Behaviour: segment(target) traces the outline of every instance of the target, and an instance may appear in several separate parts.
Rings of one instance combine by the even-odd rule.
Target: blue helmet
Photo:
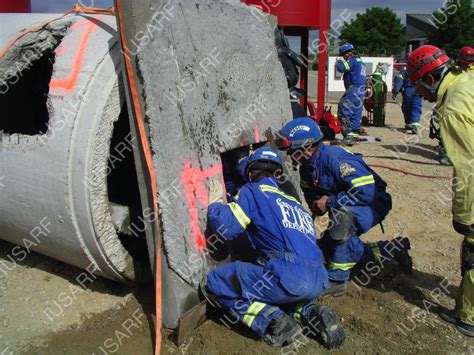
[[[353,45],[349,43],[346,43],[341,46],[340,45],[339,51],[339,55],[342,55],[350,51],[354,51],[355,49]]]
[[[323,140],[324,136],[316,122],[312,119],[308,117],[301,117],[293,120],[288,123],[280,130],[279,135],[281,136],[281,140],[277,144],[281,150],[285,150],[292,149],[290,150],[313,146],[317,144]]]
[[[247,164],[245,170],[245,176],[248,177],[250,170],[258,170],[262,171],[267,170],[274,171],[282,169],[283,162],[277,150],[271,147],[262,147],[257,149],[249,156]]]

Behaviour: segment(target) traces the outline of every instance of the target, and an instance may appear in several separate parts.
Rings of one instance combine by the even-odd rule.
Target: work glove
[[[209,181],[209,204],[216,203],[214,202],[224,203],[224,199],[223,197],[224,193],[221,182],[219,180],[213,179]]]
[[[323,216],[328,210],[328,196],[322,196],[321,198],[313,202],[313,205],[311,209],[314,215],[319,216]]]

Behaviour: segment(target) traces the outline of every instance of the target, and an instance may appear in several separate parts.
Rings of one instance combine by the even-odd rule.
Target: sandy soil
[[[403,275],[394,264],[386,264],[379,270],[359,270],[355,272],[347,294],[340,298],[323,299],[322,303],[331,305],[338,313],[349,334],[345,347],[334,353],[474,353],[474,341],[463,336],[437,317],[439,307],[452,307],[459,282],[459,248],[462,238],[452,230],[449,196],[449,180],[420,178],[384,169],[376,168],[387,184],[394,201],[394,208],[384,223],[385,236],[377,226],[363,238],[369,242],[401,235],[411,237],[415,270],[413,275]],[[7,275],[0,274],[0,354],[109,354],[151,354],[153,346],[151,339],[153,293],[151,289],[133,290],[107,280],[97,279],[88,290],[79,289],[74,280],[81,271],[37,254],[31,254],[24,264],[15,266]],[[356,145],[352,150],[363,154],[368,164],[381,164],[429,175],[450,176],[453,168],[440,166],[436,160],[435,142],[429,139],[427,130],[422,130],[420,136],[405,135],[402,128],[404,124],[399,104],[389,103],[387,109],[387,127],[367,127],[369,135],[383,139],[381,143]],[[191,335],[180,348],[175,347],[171,332],[164,333],[162,352],[166,354],[207,354],[228,353],[237,354],[258,353],[267,354],[281,352],[264,344],[241,326],[228,330],[219,320],[220,314],[216,313]],[[280,351],[284,353],[306,353],[325,352],[314,339]],[[0,262],[8,264],[7,255],[13,245],[0,241]],[[51,320],[44,311],[47,307],[59,314]],[[71,298],[59,297],[59,293],[66,293]]]

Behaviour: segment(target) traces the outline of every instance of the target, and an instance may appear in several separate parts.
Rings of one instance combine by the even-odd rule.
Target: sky
[[[411,13],[424,14],[431,13],[443,6],[444,0],[353,0],[332,0],[331,18],[333,22],[339,18],[355,17],[358,12],[365,12],[366,8],[375,6],[391,8],[401,19],[404,24],[406,20],[406,13]],[[84,6],[101,7],[109,7],[113,5],[113,0],[31,0],[32,8],[32,12],[61,13],[65,12],[73,7],[73,4],[79,2]],[[290,44],[296,50],[300,50],[295,39],[290,38]],[[317,31],[310,32],[310,43],[316,43],[312,41],[317,37]],[[288,2],[293,0],[284,0]]]

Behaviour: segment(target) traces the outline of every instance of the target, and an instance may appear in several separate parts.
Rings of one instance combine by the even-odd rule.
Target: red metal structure
[[[30,13],[31,11],[31,5],[30,0],[0,0],[0,13]]]
[[[318,60],[319,64],[318,69],[318,84],[317,117],[321,117],[323,113],[326,91],[327,48],[327,40],[326,33],[330,25],[330,16],[331,0],[241,0],[242,2],[259,7],[265,12],[270,13],[278,18],[278,25],[283,28],[286,35],[301,37],[301,53],[305,61],[306,65],[301,71],[301,79],[300,86],[306,93],[303,102],[305,108],[307,107],[308,75],[309,35],[309,30],[319,30],[319,39],[318,46],[312,46],[317,48]]]

